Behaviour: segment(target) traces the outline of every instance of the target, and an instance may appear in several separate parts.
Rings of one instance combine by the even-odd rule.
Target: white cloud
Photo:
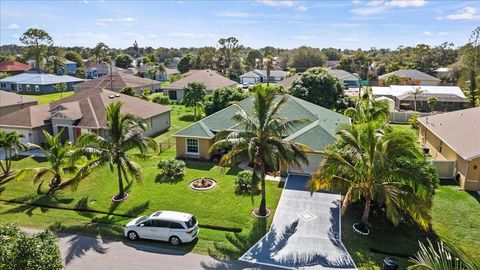
[[[215,16],[224,17],[241,18],[251,17],[251,14],[249,13],[243,12],[225,11],[221,11],[215,14],[217,15]]]
[[[401,7],[420,7],[424,6],[427,2],[426,0],[393,0],[385,3],[386,6]]]
[[[478,11],[477,8],[471,7],[466,7],[456,12],[458,13],[448,15],[443,17],[437,17],[438,20],[446,19],[449,20],[473,20],[480,19],[480,15],[476,12]]]
[[[257,0],[256,2],[260,4],[261,4],[273,7],[280,7],[295,8],[300,11],[306,11],[308,8],[304,5],[300,4],[297,2],[290,0]]]
[[[19,25],[16,24],[16,23],[12,23],[10,24],[5,28],[8,30],[18,30],[20,28]]]
[[[427,36],[431,36],[432,34],[432,33],[428,31],[424,31],[423,34]]]
[[[307,9],[307,7],[303,5],[299,5],[297,9],[300,11],[306,11]]]
[[[448,36],[448,32],[438,32],[438,35],[441,36]]]
[[[111,18],[103,18],[99,19],[96,21],[96,25],[103,26],[105,26],[111,24],[118,24],[130,26],[135,24],[138,22],[137,19],[131,17],[127,17],[125,18],[115,18],[117,19]]]
[[[383,6],[368,6],[356,8],[350,10],[350,12],[357,15],[364,16],[372,15],[381,13],[385,11],[385,7]]]
[[[423,35],[431,37],[449,36],[448,32],[442,32],[444,31],[436,32],[425,31],[424,30]]]
[[[175,32],[167,34],[164,36],[176,38],[195,39],[215,39],[219,37],[215,34],[209,33],[201,33],[183,32]]]

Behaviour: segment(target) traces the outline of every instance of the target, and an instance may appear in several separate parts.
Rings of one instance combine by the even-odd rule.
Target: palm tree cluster
[[[9,176],[11,169],[11,161],[13,157],[17,156],[18,151],[26,150],[27,147],[23,144],[21,140],[24,136],[15,132],[8,132],[0,129],[0,149],[2,152],[0,155],[3,155],[3,157],[0,156],[0,167],[2,171],[2,177]]]

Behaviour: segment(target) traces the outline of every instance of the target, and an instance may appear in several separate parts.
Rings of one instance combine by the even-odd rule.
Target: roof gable
[[[238,83],[227,78],[220,74],[215,71],[208,69],[204,70],[192,70],[186,73],[185,77],[168,85],[162,88],[169,90],[180,90],[185,88],[189,83],[194,82],[203,82],[206,86],[207,90],[212,91],[220,88],[227,87],[235,87]]]

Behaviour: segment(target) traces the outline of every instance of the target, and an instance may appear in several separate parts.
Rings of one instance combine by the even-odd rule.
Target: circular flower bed
[[[210,178],[198,178],[200,179],[196,179],[191,182],[190,181],[189,187],[194,190],[201,191],[209,190],[215,187],[216,185],[216,181]]]
[[[260,208],[256,208],[252,210],[252,214],[254,217],[261,218],[265,218],[270,216],[271,212],[271,210],[267,208],[266,210],[266,214],[265,216],[261,215],[260,216],[259,209]]]
[[[119,198],[118,195],[118,194],[113,196],[111,199],[113,202],[120,202],[126,200],[129,196],[130,195],[126,192],[124,192],[124,194],[123,198]]]
[[[371,233],[370,232],[369,227],[362,223],[354,223],[353,226],[352,225],[354,231],[362,235],[367,236]]]

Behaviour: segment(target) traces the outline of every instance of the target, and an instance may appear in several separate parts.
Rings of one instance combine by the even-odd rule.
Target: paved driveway
[[[325,192],[315,192],[312,197],[306,187],[308,176],[290,175],[287,180],[269,233],[264,237],[239,259],[244,261],[290,269],[356,269],[352,259],[341,242],[340,225],[339,195]]]

